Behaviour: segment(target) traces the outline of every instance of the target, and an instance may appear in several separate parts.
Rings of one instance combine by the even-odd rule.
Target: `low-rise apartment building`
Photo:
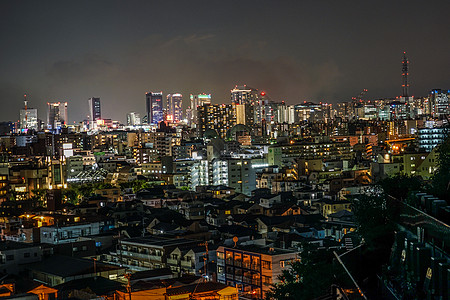
[[[272,284],[279,282],[279,277],[284,269],[289,268],[289,264],[298,258],[297,252],[290,250],[269,247],[265,246],[251,245],[244,246],[240,245],[233,247],[220,246],[217,250],[217,281],[232,286],[236,286],[240,292],[248,298],[253,298],[260,299],[265,297],[265,293],[269,290]]]

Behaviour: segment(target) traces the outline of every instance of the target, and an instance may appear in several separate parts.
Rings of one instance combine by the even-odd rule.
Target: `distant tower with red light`
[[[20,127],[19,128],[24,131],[29,130],[29,129],[37,131],[39,126],[37,116],[37,109],[31,108],[29,107],[28,102],[27,95],[24,95],[24,108],[20,110],[19,123]]]
[[[405,98],[409,97],[409,90],[408,77],[409,73],[408,72],[409,66],[409,61],[407,57],[406,56],[406,52],[403,52],[402,65],[402,97],[406,97]]]

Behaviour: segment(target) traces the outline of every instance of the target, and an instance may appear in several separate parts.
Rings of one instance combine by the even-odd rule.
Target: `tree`
[[[324,295],[328,293],[332,284],[338,279],[335,278],[342,278],[343,270],[337,265],[333,263],[334,255],[331,250],[317,250],[308,244],[304,244],[300,262],[296,261],[291,264],[291,268],[285,269],[280,277],[281,283],[275,284],[266,295],[266,300],[285,299],[312,299]]]
[[[66,202],[76,205],[79,203],[79,195],[75,189],[69,187],[68,189],[64,189],[62,192],[62,195]]]
[[[420,177],[401,174],[397,174],[397,175],[380,180],[378,183],[383,189],[386,194],[400,200],[406,200],[411,192],[414,191],[422,190],[424,186],[423,182]]]
[[[432,187],[431,191],[434,195],[446,200],[450,202],[450,136],[445,141],[445,142],[439,145],[437,150],[438,156],[437,163],[438,169],[432,178]]]
[[[37,202],[39,206],[43,206],[44,202],[44,198],[45,198],[47,194],[47,190],[45,189],[34,189],[36,190],[32,190],[32,194],[33,194],[30,198],[32,201]]]
[[[388,196],[383,193],[379,192],[372,195],[359,195],[352,200],[352,211],[354,214],[358,232],[364,239],[369,248],[373,250],[377,248],[382,248],[386,247],[390,248],[392,244],[395,225],[394,221],[396,213],[393,206],[388,205]]]

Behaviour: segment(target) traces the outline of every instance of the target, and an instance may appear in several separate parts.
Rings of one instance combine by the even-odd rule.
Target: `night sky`
[[[136,111],[145,114],[145,91],[181,92],[187,100],[190,93],[212,93],[213,103],[230,103],[230,90],[237,84],[245,84],[265,91],[273,100],[296,104],[305,100],[331,102],[348,101],[363,89],[368,89],[367,98],[395,97],[401,93],[401,59],[403,51],[407,51],[410,62],[410,95],[423,96],[432,88],[450,89],[450,5],[449,1],[250,1],[129,1],[0,1],[0,100],[2,105],[0,120],[17,121],[24,93],[29,95],[30,106],[38,108],[40,118],[45,120],[47,101],[68,101],[70,122],[79,121],[87,115],[87,98],[101,97],[103,117],[123,121],[127,112]]]

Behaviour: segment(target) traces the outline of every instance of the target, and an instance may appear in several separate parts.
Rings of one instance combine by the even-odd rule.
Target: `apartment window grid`
[[[225,259],[226,284],[229,284],[233,286],[242,286],[241,291],[245,292],[250,289],[260,295],[263,288],[262,264],[261,255],[244,251],[225,249],[224,257]]]

